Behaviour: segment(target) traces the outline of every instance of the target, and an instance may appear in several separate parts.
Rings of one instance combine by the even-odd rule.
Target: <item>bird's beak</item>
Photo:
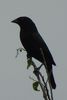
[[[15,20],[11,21],[13,23],[17,23],[17,22],[16,18]]]

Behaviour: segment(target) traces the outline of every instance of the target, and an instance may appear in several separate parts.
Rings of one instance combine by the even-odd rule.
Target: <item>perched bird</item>
[[[56,65],[50,52],[45,42],[42,37],[41,37],[35,24],[29,17],[23,16],[24,17],[20,17],[12,21],[14,23],[18,24],[20,27],[20,40],[26,51],[27,51],[28,57],[33,57],[39,61],[44,64],[44,60],[40,49],[40,47],[43,51],[47,66],[47,69],[50,74],[50,80],[52,88],[55,89],[56,88],[56,84],[54,79],[52,65]]]

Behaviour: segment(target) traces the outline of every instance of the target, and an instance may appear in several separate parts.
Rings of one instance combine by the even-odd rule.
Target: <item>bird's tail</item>
[[[56,87],[56,84],[54,78],[52,70],[49,76],[50,77],[49,80],[50,78],[50,83],[53,89],[57,88]]]

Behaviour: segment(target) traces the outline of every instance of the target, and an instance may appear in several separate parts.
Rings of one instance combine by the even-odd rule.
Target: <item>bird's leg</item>
[[[32,58],[27,52],[27,59],[31,61],[29,62],[32,62]],[[39,71],[43,65],[43,63],[37,68],[34,69],[37,71]]]
[[[39,72],[39,71],[43,65],[42,63],[39,67],[35,68],[35,72]]]
[[[43,63],[36,69],[40,70],[43,65]]]

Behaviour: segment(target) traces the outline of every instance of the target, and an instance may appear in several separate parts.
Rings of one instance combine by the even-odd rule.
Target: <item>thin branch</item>
[[[32,60],[32,64],[34,68],[34,74],[35,74],[37,78],[41,88],[43,93],[44,100],[50,100],[49,91],[48,93],[47,85],[44,79],[44,78],[39,70],[36,69],[38,69],[34,62]],[[44,86],[42,83],[40,77],[41,77],[44,84]]]

